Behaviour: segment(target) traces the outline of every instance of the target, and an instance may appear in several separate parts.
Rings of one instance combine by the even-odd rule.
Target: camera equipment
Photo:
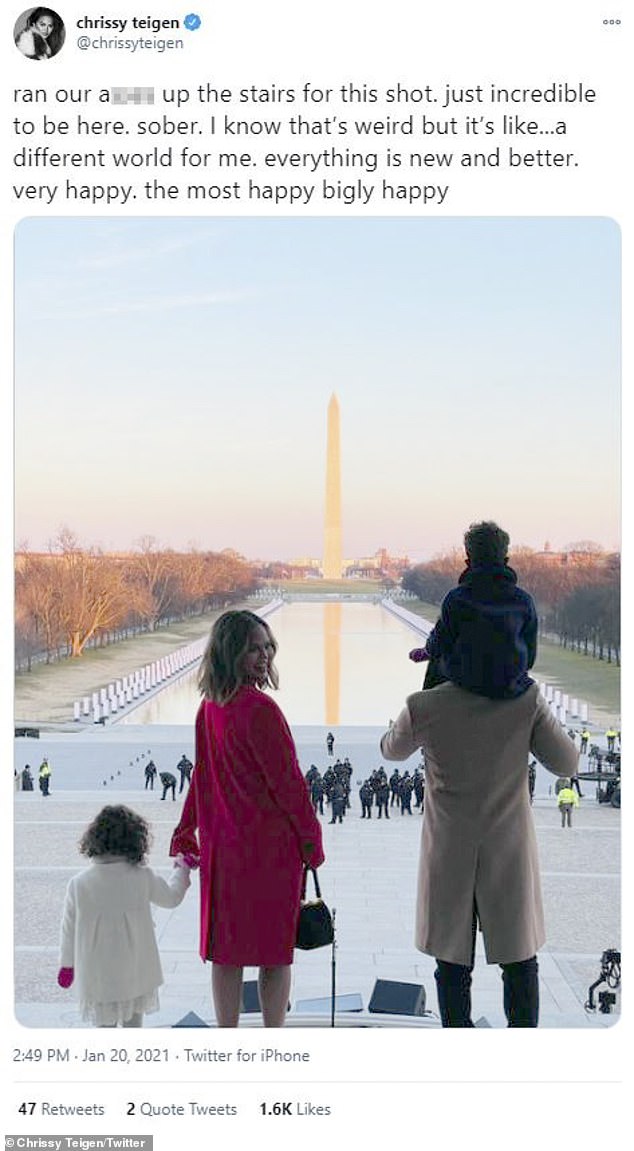
[[[620,987],[621,981],[621,953],[614,949],[608,949],[602,953],[601,962],[601,971],[599,977],[590,987],[588,991],[588,999],[584,1006],[587,1011],[593,1011],[597,1009],[594,1000],[594,992],[602,983],[606,983],[608,987],[614,990],[598,992],[599,1011],[603,1014],[610,1014],[616,1002],[616,996],[613,991]]]
[[[616,1002],[616,994],[613,992],[603,991],[598,993],[599,1011],[604,1014],[608,1014],[611,1013],[612,1007]]]

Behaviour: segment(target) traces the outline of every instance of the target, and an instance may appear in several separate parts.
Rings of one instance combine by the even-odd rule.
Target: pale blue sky
[[[327,403],[334,390],[341,405],[344,548],[345,557],[373,553],[380,545],[418,560],[460,543],[464,527],[473,519],[498,518],[516,541],[538,548],[590,537],[609,547],[619,546],[620,235],[608,219],[326,219],[108,219],[24,220],[16,231],[16,540],[41,548],[65,523],[86,543],[125,549],[145,534],[174,547],[235,548],[252,558],[321,555]]]

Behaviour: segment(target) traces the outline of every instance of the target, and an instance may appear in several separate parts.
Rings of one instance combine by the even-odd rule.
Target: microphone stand
[[[336,932],[334,932],[336,915],[336,910],[333,906],[332,912],[333,934],[331,965],[331,1019],[330,1024],[331,1028],[335,1028],[335,1009],[336,987]]]

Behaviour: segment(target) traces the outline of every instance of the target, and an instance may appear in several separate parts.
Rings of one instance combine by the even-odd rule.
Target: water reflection
[[[360,725],[384,726],[402,707],[406,695],[420,687],[422,671],[408,660],[407,653],[414,644],[414,634],[399,620],[382,609],[379,604],[338,602],[305,602],[287,604],[268,618],[279,645],[277,664],[280,674],[280,689],[274,696],[291,724]],[[141,705],[120,722],[131,724],[192,724],[198,704],[196,681],[197,671],[193,672]]]
[[[340,721],[341,651],[342,606],[341,602],[328,602],[323,605],[324,609],[323,628],[324,635],[325,699],[325,714],[324,721],[327,726],[339,725]]]

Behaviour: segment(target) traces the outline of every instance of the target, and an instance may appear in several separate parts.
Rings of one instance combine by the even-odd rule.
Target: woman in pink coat
[[[203,699],[196,720],[196,763],[180,822],[172,838],[170,854],[200,853],[201,920],[200,957],[212,961],[212,987],[218,1027],[236,1027],[239,1019],[244,966],[259,966],[259,993],[265,1027],[282,1027],[287,1008],[304,862],[316,868],[323,862],[321,827],[314,813],[289,729],[280,709],[261,689],[279,684],[274,662],[277,645],[267,623],[249,611],[229,611],[215,622],[201,665],[199,686]]]

